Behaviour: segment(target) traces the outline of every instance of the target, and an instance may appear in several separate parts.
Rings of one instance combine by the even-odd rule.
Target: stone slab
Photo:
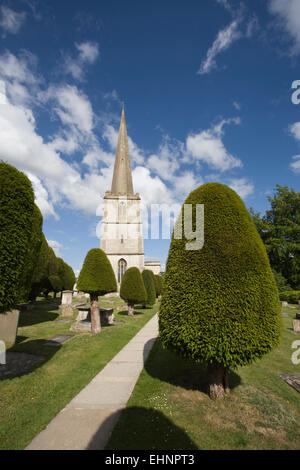
[[[53,450],[92,450],[103,449],[109,440],[111,433],[121,413],[121,409],[111,410],[96,410],[67,408],[61,411],[51,422],[44,431],[41,432],[29,445],[26,450],[42,450],[46,449]]]
[[[278,375],[288,384],[293,387],[296,391],[300,393],[300,375],[298,374],[291,374],[279,373]]]
[[[45,344],[45,345],[50,346],[59,346],[65,343],[74,337],[76,335],[67,335],[59,334],[49,339]]]
[[[121,406],[125,406],[132,392],[136,382],[134,378],[127,382],[103,381],[98,377],[98,380],[93,379],[67,406],[67,408],[78,408],[101,409],[116,408]]]

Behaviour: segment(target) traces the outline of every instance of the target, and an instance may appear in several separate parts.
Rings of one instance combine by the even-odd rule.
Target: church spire
[[[112,194],[117,195],[121,194],[124,195],[133,195],[133,189],[131,169],[130,159],[128,147],[128,142],[126,126],[124,108],[124,104],[122,108],[122,113],[117,146],[114,169],[111,191]]]

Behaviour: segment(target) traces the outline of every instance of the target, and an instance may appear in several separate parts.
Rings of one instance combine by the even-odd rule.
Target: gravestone
[[[300,333],[300,320],[295,319],[294,321],[293,319],[293,326],[294,332],[299,333]]]
[[[282,307],[288,307],[288,302],[284,301],[281,302]]]
[[[288,384],[300,393],[300,375],[296,374],[289,374],[279,373],[278,375]]]
[[[55,346],[57,347],[65,343],[74,337],[76,335],[67,335],[59,334],[49,339],[45,344],[45,345],[50,346]]]
[[[62,292],[61,303],[61,305],[72,305],[72,301],[73,291],[69,290],[66,290]]]
[[[71,326],[70,331],[79,331],[84,332],[91,331],[91,312],[89,307],[78,307],[79,313],[75,323]],[[114,316],[112,308],[100,308],[100,322],[101,326],[114,325]]]
[[[73,309],[72,305],[63,305],[61,306],[60,307],[61,315],[64,317],[72,317],[74,312],[74,307]]]

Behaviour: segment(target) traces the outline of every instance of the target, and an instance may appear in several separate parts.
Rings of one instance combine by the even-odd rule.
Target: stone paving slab
[[[111,433],[120,416],[121,409],[112,410],[82,409],[66,408],[59,413],[51,422],[51,429],[49,426],[36,437],[27,448],[27,450],[79,450],[88,449],[92,450],[103,449],[107,442],[107,438]]]
[[[46,429],[36,436],[26,449],[31,450],[66,449],[70,450],[103,449],[108,441],[112,431],[133,390],[158,334],[158,318],[156,314],[140,331],[92,380],[49,424]]]

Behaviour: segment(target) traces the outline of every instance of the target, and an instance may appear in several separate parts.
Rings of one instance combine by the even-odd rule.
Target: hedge
[[[35,208],[34,203],[34,194],[30,180],[23,173],[7,163],[0,162],[0,243],[1,248],[0,253],[0,311],[6,311],[13,307],[15,303],[19,300],[20,292],[26,259],[31,238],[33,225]]]

